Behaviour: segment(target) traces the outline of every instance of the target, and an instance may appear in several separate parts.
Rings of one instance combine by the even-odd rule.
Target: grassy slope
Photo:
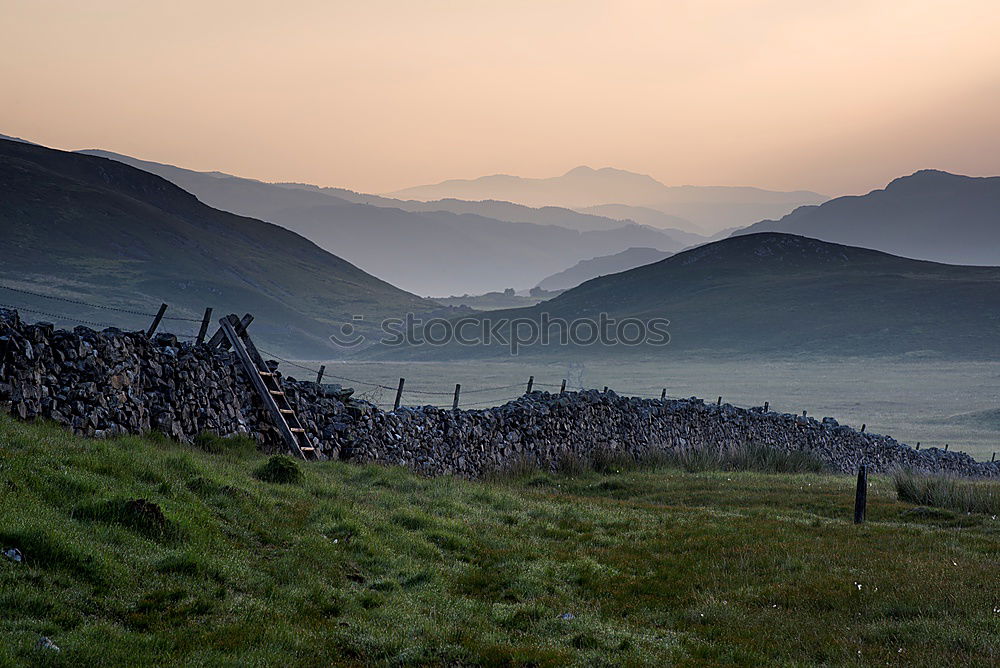
[[[869,524],[851,525],[852,480],[840,477],[663,472],[565,478],[541,475],[510,482],[487,483],[418,478],[401,470],[330,463],[307,466],[304,484],[283,486],[258,482],[250,474],[264,459],[258,454],[211,455],[172,443],[131,438],[105,442],[78,440],[53,427],[22,424],[0,419],[0,547],[19,546],[27,560],[21,565],[0,558],[0,664],[281,664],[465,662],[562,664],[681,663],[811,664],[864,662],[933,665],[985,665],[997,661],[1000,650],[1000,592],[997,587],[999,522],[987,516],[957,516],[944,511],[914,513],[896,500],[888,480],[876,479],[870,493]],[[91,517],[106,500],[144,498],[160,505],[172,528],[159,538]],[[63,647],[58,655],[31,649],[41,634]]]

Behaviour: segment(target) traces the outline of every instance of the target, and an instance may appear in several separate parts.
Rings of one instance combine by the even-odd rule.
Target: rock
[[[35,645],[36,650],[59,652],[62,650],[49,638],[45,636],[41,636],[38,640]]]

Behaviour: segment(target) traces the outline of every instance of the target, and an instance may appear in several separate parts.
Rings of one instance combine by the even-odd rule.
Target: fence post
[[[608,391],[608,386],[604,386],[603,390],[604,391],[602,392],[606,394]]]
[[[866,428],[866,424],[864,423],[863,423],[860,430],[861,433],[865,433]]]
[[[527,384],[526,394],[531,394],[534,380],[534,375],[530,375]]]
[[[769,402],[765,400],[763,408],[763,412],[766,413],[769,411]]]
[[[203,320],[196,340],[196,345],[200,345],[204,343],[204,339],[207,333],[213,311],[211,307],[206,308]]]
[[[723,397],[719,396],[717,402],[717,406],[721,407],[722,402],[722,398]]]
[[[919,452],[921,443],[919,442],[917,442],[916,448]]]
[[[406,379],[400,377],[395,399],[393,411],[399,408],[405,380]]]
[[[807,417],[807,411],[805,410],[803,410],[802,415],[803,417]]]
[[[321,365],[318,371],[317,376],[316,382],[317,384],[321,384],[322,383],[322,379],[325,371],[325,365]]]
[[[855,524],[863,523],[865,518],[867,495],[867,467],[863,463],[859,468],[857,480],[854,520]]]
[[[994,451],[992,455],[991,463],[996,461],[996,452]]]
[[[946,443],[944,450],[946,453],[949,449],[949,444]]]
[[[151,338],[159,325],[168,306],[166,303],[162,303],[153,321],[148,329],[146,333],[147,338]]]
[[[452,409],[457,411],[459,404],[460,392],[461,388],[461,384],[456,384],[454,394],[453,405]]]
[[[666,397],[666,388],[663,388],[661,392],[661,400],[664,400]]]
[[[565,392],[566,384],[566,380],[564,379],[562,379],[560,391],[560,393],[564,393]]]

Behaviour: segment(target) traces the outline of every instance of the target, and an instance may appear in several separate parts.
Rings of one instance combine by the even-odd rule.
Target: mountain
[[[402,200],[351,191],[346,189],[326,187],[295,183],[277,183],[283,187],[309,190],[331,195],[355,203],[401,209],[405,211],[430,213],[439,211],[460,214],[471,214],[508,222],[520,222],[541,225],[555,225],[581,231],[604,230],[619,227],[624,223],[639,223],[626,217],[610,217],[559,207],[547,206],[536,208],[498,200],[471,201],[455,199],[444,199],[425,202],[418,200]],[[686,234],[678,230],[663,230],[673,238],[680,240],[675,233]]]
[[[676,231],[686,235],[693,239],[692,243],[704,242],[706,235],[696,232],[689,231],[697,228],[694,223],[678,216],[671,215],[649,207],[633,206],[622,204],[603,204],[594,206],[577,208],[579,212],[606,217],[619,220],[630,220],[638,224],[646,225],[667,231],[672,234]]]
[[[894,180],[883,189],[860,196],[839,197],[817,206],[802,207],[778,220],[766,220],[734,233],[738,235],[769,231],[784,232],[889,252],[904,256],[950,263],[980,265],[1000,265],[1000,177],[969,177],[933,170],[925,170]]]
[[[557,206],[580,210],[602,205],[613,204],[650,208],[674,217],[676,224],[669,225],[692,232],[710,234],[728,227],[747,225],[763,217],[783,215],[802,205],[820,203],[828,198],[808,191],[778,192],[749,187],[699,186],[667,186],[649,176],[612,168],[594,169],[582,166],[573,169],[561,176],[546,178],[529,178],[507,175],[492,175],[469,180],[455,179],[432,185],[417,186],[386,194],[396,199],[437,200],[451,198],[466,200],[503,200],[534,207]],[[689,220],[694,227],[690,229],[675,219]]]
[[[672,251],[685,246],[659,230],[634,224],[611,223],[603,229],[580,231],[559,226],[508,222],[478,215],[445,211],[413,212],[386,206],[357,203],[318,188],[283,186],[216,173],[199,172],[103,152],[98,154],[162,176],[193,194],[210,206],[272,222],[302,235],[373,274],[403,288],[426,295],[477,293],[509,287],[530,287],[554,271],[586,258],[618,252],[637,245]]]
[[[619,273],[644,265],[660,261],[673,254],[651,248],[634,247],[613,255],[598,257],[582,261],[571,267],[546,278],[539,283],[538,287],[548,291],[569,289],[591,279],[604,275]]]
[[[29,141],[21,138],[0,134],[0,140],[4,140],[9,141],[21,143],[32,144],[34,143]]]
[[[569,349],[556,346],[522,346],[521,353],[613,355],[633,352],[665,358],[673,354],[695,354],[701,357],[748,354],[786,357],[790,355],[869,356],[921,354],[954,358],[993,359],[1000,329],[1000,268],[955,266],[898,257],[880,252],[779,233],[761,233],[734,237],[688,250],[656,263],[587,282],[535,307],[476,315],[476,319],[529,319],[539,322],[543,312],[551,318],[599,320],[602,313],[613,318],[669,318],[670,343],[665,346],[603,346]],[[488,347],[455,347],[375,348],[372,355],[417,358],[508,355],[505,345]]]
[[[256,314],[253,330],[260,340],[295,354],[332,355],[328,335],[357,314],[374,328],[381,318],[411,311],[428,313],[437,306],[375,278],[298,235],[275,225],[210,208],[192,195],[164,179],[116,161],[0,139],[0,258],[1,303],[25,310],[24,317],[73,325],[83,321],[114,324],[126,328],[145,328],[151,319],[127,311],[150,312],[162,302],[170,304],[166,317],[200,319],[205,307],[214,307],[217,318],[230,312]],[[162,329],[179,333],[195,333],[198,323],[168,320]],[[75,302],[96,303],[125,311],[94,309]],[[28,295],[39,292],[59,299]]]

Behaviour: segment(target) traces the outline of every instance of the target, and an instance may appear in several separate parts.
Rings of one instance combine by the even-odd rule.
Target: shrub
[[[919,505],[950,509],[962,512],[990,514],[1000,514],[1000,482],[963,479],[944,475],[926,475],[914,473],[910,471],[897,471],[893,477],[898,499]]]
[[[259,480],[270,483],[283,484],[289,484],[302,482],[303,475],[297,463],[288,457],[283,455],[276,455],[269,458],[266,463],[257,468],[254,472],[254,476]]]

